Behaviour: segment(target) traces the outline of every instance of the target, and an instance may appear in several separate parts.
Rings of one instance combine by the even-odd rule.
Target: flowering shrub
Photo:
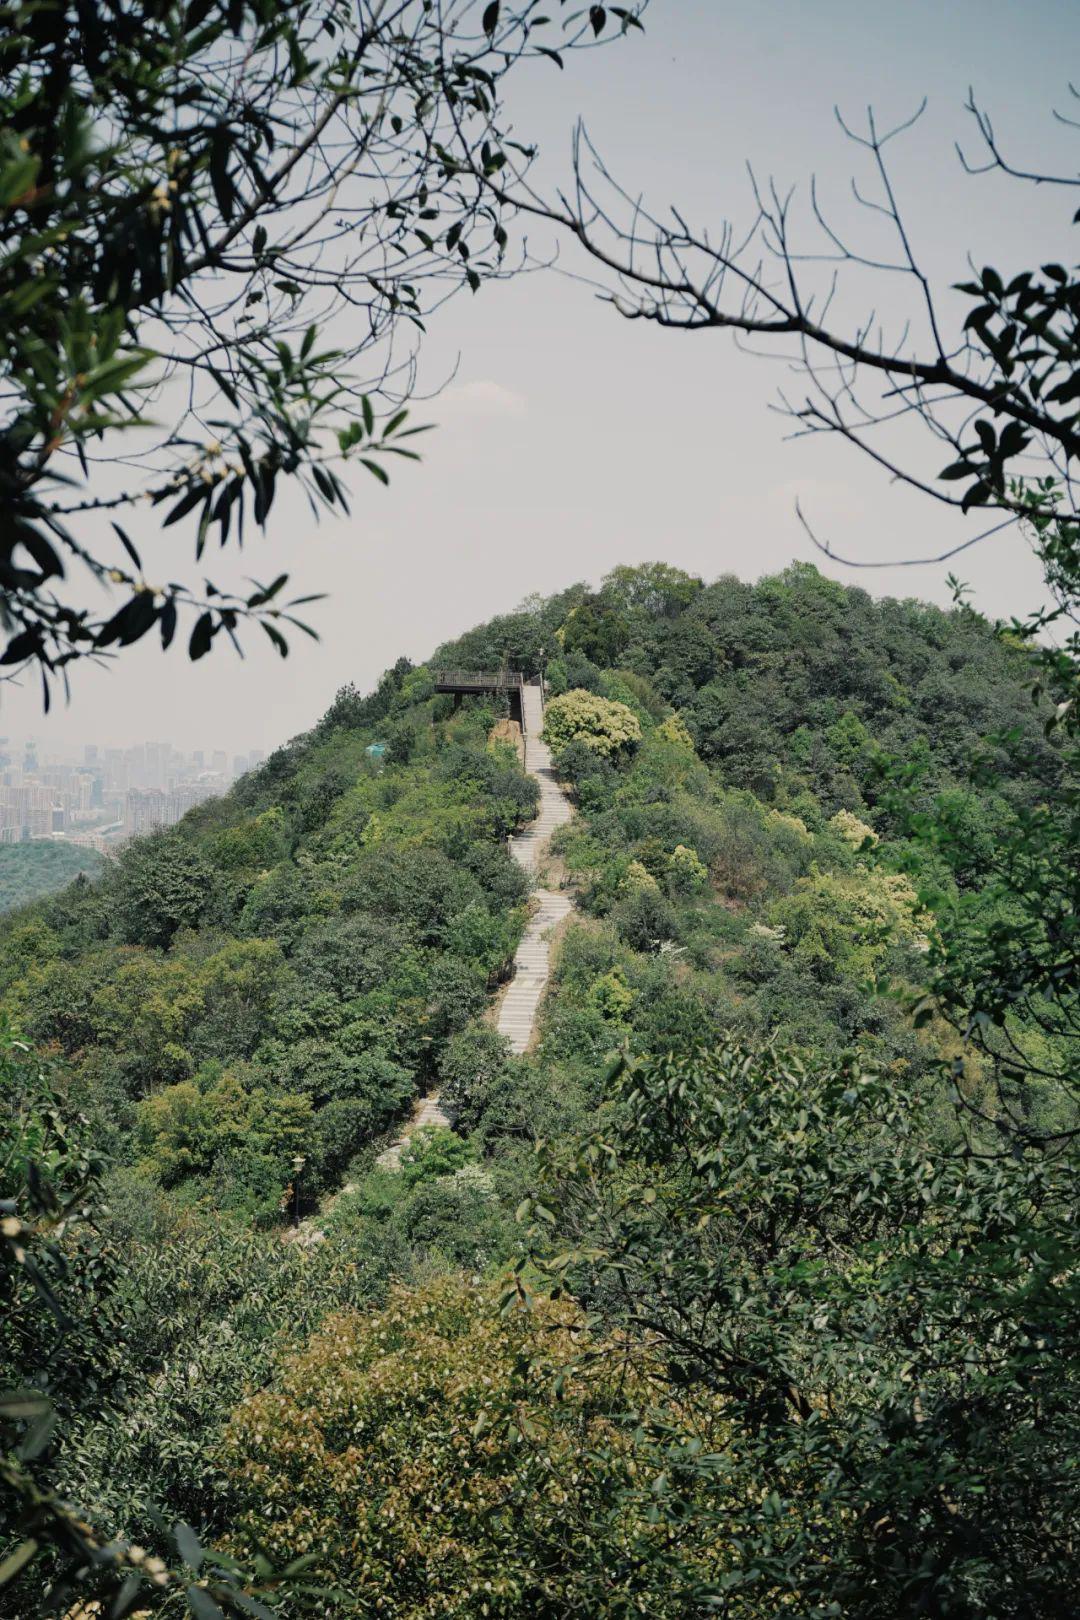
[[[693,848],[680,843],[675,848],[670,857],[668,865],[668,881],[673,891],[679,894],[691,894],[705,890],[708,884],[708,870]]]
[[[693,751],[694,746],[692,738],[686,725],[680,714],[676,712],[672,714],[657,727],[657,736],[665,742],[674,745]]]
[[[641,740],[641,726],[636,716],[625,704],[600,697],[582,689],[576,689],[550,700],[546,708],[543,740],[557,750],[573,742],[580,742],[595,753],[608,758],[634,746]]]
[[[921,909],[915,889],[905,875],[861,868],[854,874],[832,873],[818,870],[796,882],[791,894],[776,902],[769,911],[770,922],[784,929],[786,941],[797,961],[823,980],[836,981],[844,972],[860,982],[869,981],[883,966],[892,950],[921,946],[928,920]]]
[[[655,878],[640,860],[633,860],[629,864],[619,886],[620,892],[626,894],[630,894],[642,891],[657,892],[659,887]]]
[[[841,809],[829,819],[829,825],[841,837],[856,848],[861,849],[868,843],[876,845],[880,838],[873,828],[847,809]]]

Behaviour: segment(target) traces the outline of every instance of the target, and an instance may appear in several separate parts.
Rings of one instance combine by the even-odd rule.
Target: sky
[[[816,555],[794,516],[795,499],[838,552],[868,562],[924,556],[964,537],[963,520],[896,484],[838,441],[794,440],[774,407],[783,367],[742,352],[722,333],[681,334],[623,320],[572,273],[579,265],[563,248],[558,269],[485,286],[439,311],[421,357],[421,382],[433,397],[414,406],[413,421],[433,423],[419,465],[401,463],[388,490],[357,472],[351,518],[313,521],[303,497],[279,496],[266,537],[250,541],[239,572],[267,579],[288,570],[296,594],[326,590],[330,599],[309,610],[320,644],[299,639],[285,662],[252,634],[243,662],[224,647],[193,667],[179,644],[163,657],[151,637],[109,669],[75,669],[72,700],[43,718],[36,684],[3,690],[0,732],[45,746],[169,739],[180,748],[270,749],[311,725],[347,681],[366,691],[401,653],[420,661],[440,642],[536,593],[602,577],[613,565],[662,559],[710,579],[729,572],[751,580],[800,558],[877,595],[914,595],[947,604],[946,567],[849,569]],[[568,60],[562,76],[547,62],[507,81],[507,100],[519,137],[542,146],[537,178],[548,189],[569,179],[571,130],[579,114],[616,175],[659,209],[672,202],[703,226],[749,217],[746,164],[786,186],[814,175],[836,222],[855,226],[849,180],[861,161],[834,121],[834,105],[854,120],[871,104],[883,124],[904,118],[927,96],[925,117],[895,149],[895,181],[918,254],[938,286],[965,278],[967,255],[1005,270],[1068,256],[1070,208],[1060,192],[962,173],[953,144],[972,133],[963,105],[970,85],[993,116],[997,134],[1020,162],[1076,172],[1079,136],[1053,121],[1052,107],[1067,107],[1080,37],[1073,0],[651,0],[645,33]],[[1021,540],[1010,534],[975,547],[955,565],[987,614],[1007,616],[1035,605],[1040,577]],[[911,291],[893,277],[865,292],[885,323],[900,327]],[[529,246],[542,258],[555,247],[551,229],[530,227]]]

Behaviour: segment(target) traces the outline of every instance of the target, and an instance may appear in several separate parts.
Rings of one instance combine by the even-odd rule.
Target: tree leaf
[[[40,1417],[51,1409],[51,1402],[43,1392],[30,1388],[19,1388],[0,1391],[0,1417],[12,1421],[17,1421]]]
[[[163,521],[163,527],[171,526],[192,511],[204,498],[206,494],[206,487],[200,480],[198,484],[188,489]]]
[[[112,525],[125,550],[137,569],[142,573],[142,564],[138,552],[123,528],[113,520]]]
[[[57,1415],[54,1409],[50,1408],[35,1421],[18,1447],[17,1456],[24,1461],[31,1461],[40,1455],[45,1449],[56,1427]]]
[[[36,1539],[30,1538],[22,1543],[0,1563],[0,1588],[12,1580],[34,1557],[40,1545]]]
[[[191,1527],[185,1521],[178,1521],[173,1527],[172,1534],[179,1555],[185,1564],[194,1572],[198,1572],[204,1560],[204,1552],[198,1539]]]
[[[214,633],[214,622],[211,612],[202,612],[194,627],[189,642],[188,653],[191,660],[196,661],[205,655],[210,649]]]
[[[177,610],[174,598],[168,597],[162,607],[160,613],[160,628],[162,649],[167,650],[172,643],[177,625]]]
[[[289,653],[288,643],[283,635],[271,624],[265,620],[260,620],[261,627],[282,658],[286,658]]]
[[[191,1614],[198,1620],[225,1620],[223,1612],[219,1606],[210,1596],[206,1590],[198,1586],[193,1585],[188,1587],[185,1594]]]
[[[129,1614],[140,1597],[143,1587],[143,1582],[139,1573],[132,1573],[125,1579],[107,1611],[109,1620],[123,1620],[123,1617]]]

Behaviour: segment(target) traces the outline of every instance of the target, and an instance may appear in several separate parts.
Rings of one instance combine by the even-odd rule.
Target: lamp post
[[[294,1210],[294,1227],[299,1227],[299,1211],[300,1199],[299,1186],[301,1173],[306,1162],[304,1155],[295,1155],[292,1162],[293,1176]]]

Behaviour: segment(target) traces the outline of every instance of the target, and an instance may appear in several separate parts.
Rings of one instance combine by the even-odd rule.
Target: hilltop
[[[367,698],[345,689],[312,731],[283,746],[225,796],[193,810],[178,828],[135,842],[98,883],[83,882],[5,922],[0,951],[0,983],[14,1018],[33,1040],[62,1059],[100,1143],[157,1180],[272,1220],[294,1154],[306,1157],[306,1202],[337,1183],[353,1156],[391,1127],[441,1074],[456,1038],[476,1024],[507,969],[523,925],[527,885],[503,846],[535,810],[536,788],[508,747],[491,744],[492,704],[469,703],[458,713],[431,692],[431,666],[544,670],[550,694],[584,689],[629,706],[645,731],[642,747],[620,763],[571,749],[564,766],[583,814],[561,847],[585,911],[611,922],[574,944],[574,951],[625,953],[661,926],[685,955],[678,975],[669,963],[662,995],[649,995],[645,1044],[658,1039],[665,1015],[701,1025],[750,1021],[832,1045],[862,1035],[905,1041],[861,988],[873,949],[847,940],[855,853],[835,817],[842,811],[886,837],[893,830],[874,762],[878,752],[925,764],[920,792],[965,794],[973,831],[966,883],[978,883],[979,848],[993,835],[994,801],[976,802],[965,783],[967,755],[977,738],[1011,731],[1016,768],[998,794],[1016,804],[1035,801],[1053,781],[1054,763],[1022,684],[1023,664],[976,615],[870,598],[799,566],[754,587],[728,578],[708,587],[668,566],[615,570],[598,593],[581,586],[472,630],[415,670],[402,660]],[[691,850],[708,871],[699,894],[664,877],[674,848]],[[828,982],[819,991],[810,952],[830,928]],[[760,926],[786,928],[789,948],[765,958]],[[631,866],[651,880],[632,904],[623,891]],[[590,1045],[611,1040],[600,1019]],[[633,904],[657,915],[634,925]],[[258,1117],[257,1146],[245,1126]]]
[[[151,1501],[241,1546],[251,1525],[279,1559],[311,1545],[326,1579],[362,1566],[397,1615],[419,1616],[432,1590],[464,1616],[473,1563],[509,1569],[505,1614],[539,1614],[529,1558],[561,1560],[559,1517],[545,1518],[526,1467],[504,1518],[461,1505],[443,1563],[407,1534],[406,1488],[457,1504],[454,1452],[437,1436],[483,1434],[489,1385],[514,1413],[535,1399],[548,1470],[583,1452],[608,1461],[565,1490],[594,1537],[610,1491],[625,1505],[635,1494],[615,1416],[626,1392],[583,1371],[566,1412],[551,1416],[513,1326],[495,1328],[485,1278],[534,1275],[550,1231],[578,1304],[552,1303],[549,1376],[577,1332],[633,1336],[641,1325],[618,1291],[649,1249],[652,1222],[702,1290],[717,1259],[698,1234],[758,1188],[723,1245],[746,1297],[765,1289],[739,1334],[762,1332],[781,1293],[789,1353],[861,1424],[870,1376],[848,1366],[841,1321],[863,1310],[862,1279],[904,1251],[910,1215],[880,1206],[878,1262],[844,1224],[882,1174],[908,1210],[910,1175],[959,1140],[940,1075],[989,1098],[989,1069],[941,1015],[911,1017],[945,918],[984,903],[1003,829],[1053,798],[1062,767],[1029,694],[1026,651],[971,611],[871,598],[799,565],[757,583],[703,581],[660,564],[615,570],[596,591],[580,584],[467,632],[417,668],[402,659],[369,695],[341,690],[319,723],[176,827],[132,843],[104,874],[12,914],[0,926],[0,983],[11,1018],[46,1066],[38,1080],[13,1056],[6,1081],[16,1098],[44,1085],[88,1154],[105,1156],[101,1233],[121,1273],[82,1298],[114,1336],[103,1362],[89,1320],[59,1399],[64,1437],[52,1473],[109,1532],[146,1536]],[[553,943],[553,972],[527,1052],[517,1056],[497,1031],[495,1011],[530,916],[530,879],[506,845],[536,814],[539,787],[519,758],[500,698],[454,701],[434,692],[432,670],[514,668],[547,686],[546,735],[575,817],[554,834],[538,876],[575,905]],[[597,1569],[576,1549],[552,1613],[596,1613],[594,1578],[671,1615],[711,1532],[685,1542],[679,1574],[600,1538]],[[844,1299],[798,1316],[803,1259],[830,1230],[846,1255],[862,1257],[843,1277]],[[358,1367],[403,1383],[380,1417],[379,1445],[339,1451]],[[721,1119],[694,1163],[719,1167],[739,1143],[739,1174],[702,1214],[669,1153]],[[389,1541],[343,1538],[370,1467],[399,1515]],[[394,1167],[376,1162],[422,1095],[439,1092],[456,1126],[417,1134]],[[651,1271],[631,1297],[665,1299],[646,1336],[683,1310]],[[1024,1102],[1033,1118],[1064,1119],[1064,1098],[1036,1081]],[[791,1174],[802,1190],[765,1232],[753,1224]],[[494,1437],[475,1478],[505,1479],[517,1465]],[[409,1393],[418,1366],[432,1382],[437,1435]],[[740,1493],[773,1466],[744,1445]],[[709,1379],[695,1418],[704,1433],[720,1420]],[[282,1239],[300,1216],[321,1240],[310,1249]],[[933,844],[919,828],[942,815],[958,836]],[[626,1220],[632,1235],[613,1272],[604,1258]],[[806,1273],[831,1277],[832,1239]],[[696,1390],[702,1367],[691,1355],[677,1379]],[[731,1413],[750,1394],[724,1374]],[[827,1532],[846,1548],[843,1503]],[[790,1511],[815,1523],[815,1493]],[[394,1583],[416,1560],[413,1597]],[[1053,1038],[1016,1023],[1019,1042]]]

